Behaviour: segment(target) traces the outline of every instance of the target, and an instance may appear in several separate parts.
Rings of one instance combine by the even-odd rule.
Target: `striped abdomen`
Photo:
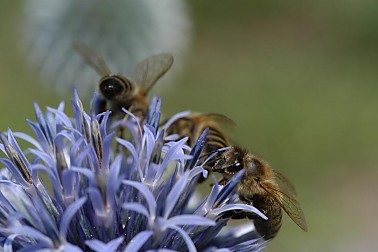
[[[180,118],[173,123],[167,130],[167,135],[173,134],[177,134],[181,137],[189,136],[188,143],[189,146],[193,147],[199,137],[206,128],[210,128],[208,134],[206,138],[206,142],[202,152],[204,154],[212,152],[229,145],[228,142],[229,142],[225,135],[218,125],[217,121],[222,120],[231,120],[226,117],[222,115],[216,114],[200,114],[194,113],[184,117]]]

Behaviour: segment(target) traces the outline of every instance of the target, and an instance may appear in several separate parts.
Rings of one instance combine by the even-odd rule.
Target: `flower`
[[[224,186],[220,186],[215,179],[210,193],[197,204],[191,204],[190,200],[194,196],[198,177],[207,172],[196,162],[204,144],[207,133],[206,129],[192,149],[185,144],[187,138],[176,140],[171,136],[165,136],[165,126],[159,127],[161,98],[153,98],[145,124],[140,124],[138,119],[126,110],[130,119],[119,122],[115,130],[109,130],[109,111],[96,115],[92,111],[88,115],[83,109],[82,104],[75,90],[72,105],[75,118],[69,118],[64,112],[64,103],[60,104],[57,109],[48,108],[45,114],[35,105],[37,122],[28,121],[37,138],[21,133],[14,133],[9,129],[6,134],[0,134],[1,143],[0,148],[6,157],[0,159],[7,169],[3,169],[0,175],[0,246],[5,251],[21,250],[26,251],[134,251],[160,250],[193,251],[261,251],[267,243],[257,237],[251,225],[226,229],[229,219],[221,217],[227,211],[240,209],[253,212],[262,218],[266,218],[261,212],[252,206],[238,203],[236,199],[235,188],[244,172],[239,172]],[[130,139],[116,138],[116,132],[119,126],[131,132]],[[26,151],[22,151],[16,138],[27,141],[31,146]]]

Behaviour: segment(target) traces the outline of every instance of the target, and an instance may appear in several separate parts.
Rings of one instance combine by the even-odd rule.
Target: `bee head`
[[[240,171],[240,170],[244,168],[244,159],[246,152],[246,151],[238,147],[235,147],[235,146],[228,149],[221,153],[218,157],[218,159],[212,169],[212,171],[233,175]]]
[[[104,98],[108,100],[115,100],[126,95],[130,95],[132,91],[133,87],[130,81],[129,82],[126,78],[122,78],[118,76],[115,75],[111,76],[106,76],[99,80],[99,89]]]

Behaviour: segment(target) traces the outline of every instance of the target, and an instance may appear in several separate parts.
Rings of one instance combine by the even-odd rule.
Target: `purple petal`
[[[52,133],[49,124],[46,120],[45,116],[40,109],[37,103],[34,103],[35,110],[38,123],[38,128],[40,129],[43,136],[43,139],[45,139],[49,147],[50,146],[51,148],[52,144],[53,135]]]
[[[50,108],[52,107],[47,107],[47,111],[54,113],[54,115],[62,121],[64,125],[65,125],[71,128],[73,127],[70,119],[64,112],[58,109]]]
[[[136,150],[133,144],[126,140],[120,138],[116,138],[117,142],[124,146],[125,147],[129,150],[133,157],[134,163],[135,161],[135,166],[136,166],[139,172],[140,178],[143,178],[143,173],[141,169],[138,155]]]
[[[116,251],[119,246],[120,246],[124,239],[124,237],[119,237],[117,238],[112,240],[107,243],[106,244],[98,240],[89,240],[85,241],[85,244],[93,250],[97,252],[103,252],[112,251]]]
[[[68,207],[65,211],[63,215],[61,220],[59,234],[60,232],[61,237],[66,237],[67,231],[69,227],[71,221],[73,217],[86,201],[88,199],[85,197],[81,198],[80,198],[75,202]]]
[[[0,157],[0,162],[1,162],[5,165],[12,175],[17,182],[21,184],[25,188],[30,186],[30,185],[21,174],[18,168],[14,166],[14,165],[9,159],[1,158]]]
[[[14,132],[13,135],[18,138],[22,139],[30,143],[34,146],[39,150],[42,150],[42,147],[39,142],[32,137],[24,133],[20,132]]]
[[[3,232],[11,232],[15,234],[20,235],[31,237],[41,243],[50,248],[52,248],[54,247],[54,243],[53,242],[50,238],[34,228],[27,226],[16,226],[9,229],[4,228],[0,228],[0,231]]]
[[[30,127],[31,127],[35,134],[40,144],[45,151],[49,151],[50,150],[50,146],[43,132],[38,124],[33,122],[29,120],[27,120],[28,123]]]
[[[63,170],[61,175],[62,179],[61,178],[63,191],[64,194],[66,203],[71,203],[75,198],[75,194],[77,193],[77,189],[75,186],[75,182],[77,177],[77,173],[71,170]]]
[[[148,218],[150,218],[149,212],[148,211],[142,204],[138,203],[124,203],[122,206],[124,209],[134,211],[139,213],[147,217]]]
[[[37,172],[41,170],[41,171],[46,172],[50,180],[52,187],[54,187],[54,188],[57,192],[61,186],[58,176],[55,169],[51,169],[51,166],[49,167],[46,166],[41,164],[34,164],[36,165],[31,165],[30,168],[33,171],[37,171]]]
[[[181,195],[183,191],[186,187],[189,175],[189,173],[187,172],[177,181],[167,196],[166,201],[164,213],[164,218],[167,219],[171,213]]]
[[[205,144],[207,140],[207,137],[206,139],[209,130],[207,127],[202,133],[196,142],[190,153],[191,156],[193,157],[192,160],[188,161],[185,166],[185,170],[190,170],[194,167],[198,160],[202,151],[203,147]]]
[[[13,252],[13,248],[12,244],[14,240],[18,235],[19,234],[11,234],[13,235],[9,235],[6,239],[3,249],[4,249],[4,252]]]
[[[145,198],[148,205],[149,210],[150,218],[155,219],[157,204],[155,198],[151,192],[148,187],[147,188],[144,184],[137,182],[128,180],[124,180],[123,183],[126,185],[132,186],[136,188],[144,197]]]
[[[181,157],[177,157],[179,153],[183,155],[184,155],[183,152],[182,147],[187,140],[188,138],[187,136],[179,141],[173,144],[173,145],[168,151],[165,156],[163,160],[163,162],[160,167],[160,169],[156,175],[155,180],[158,182],[166,169],[169,163],[177,159],[178,161],[180,158]]]
[[[263,213],[256,208],[250,205],[244,204],[227,204],[229,205],[225,205],[219,208],[214,209],[213,208],[212,213],[218,216],[227,211],[234,210],[244,210],[250,212],[252,212],[256,214],[262,218],[266,220],[268,219]]]
[[[146,120],[146,124],[150,125],[153,129],[152,131],[156,137],[157,130],[159,126],[160,118],[161,99],[161,97],[156,97],[155,95],[152,100],[149,107]]]
[[[199,213],[202,215],[206,214],[213,206],[219,193],[219,186],[217,181],[215,177],[213,175],[212,178],[214,182],[214,184],[210,193],[207,197],[205,204],[203,204],[202,209],[199,210]]]
[[[117,191],[119,188],[123,179],[124,175],[120,175],[121,164],[122,160],[122,156],[118,155],[112,163],[107,178],[106,189],[107,191],[108,201],[111,207],[113,207],[116,205],[115,198],[117,194]]]
[[[75,138],[72,133],[65,130],[66,131],[60,131],[56,136],[56,138],[61,137],[63,137],[67,139],[72,143],[76,142],[75,139]]]
[[[139,251],[148,239],[152,236],[153,232],[151,231],[143,231],[139,233],[138,233],[128,244],[126,248],[125,247],[124,252],[135,252]]]
[[[63,252],[83,252],[83,250],[79,248],[79,247],[72,244],[66,242],[63,246],[60,246],[60,250],[61,248]]]
[[[232,177],[228,183],[224,186],[218,195],[217,199],[216,200],[215,205],[221,205],[221,203],[227,199],[234,190],[235,188],[238,184],[244,174],[245,170],[246,169],[243,169],[240,171]]]
[[[150,127],[144,126],[143,129],[144,129],[144,133],[143,135],[144,141],[147,151],[146,155],[148,159],[150,158],[155,144],[155,136],[153,132],[151,131]]]
[[[174,115],[164,124],[163,129],[165,129],[165,130],[170,127],[172,123],[181,118],[185,117],[191,113],[191,111],[184,111],[179,113],[178,113]]]
[[[88,178],[91,182],[95,184],[95,176],[94,172],[90,170],[87,168],[77,167],[71,166],[71,170],[79,173],[82,174]]]
[[[100,216],[104,215],[105,211],[104,205],[103,203],[104,201],[102,196],[101,193],[98,188],[92,187],[90,188],[88,188],[87,191],[89,195],[92,206],[96,214],[96,215]]]
[[[139,122],[140,120],[130,112],[124,108],[121,109],[135,121],[133,122],[136,122],[138,129],[139,132],[142,132],[142,130],[141,126]]]
[[[45,152],[33,149],[30,149],[30,153],[39,158],[45,163],[47,167],[56,167],[55,159],[54,161],[51,156],[46,153]]]
[[[188,215],[181,215],[175,216],[167,220],[164,224],[164,226],[170,227],[172,226],[185,225],[189,225],[208,226],[212,226],[216,225],[216,222],[205,217],[187,214]]]
[[[202,173],[204,178],[207,178],[208,172],[208,171],[201,166],[196,166],[198,167],[195,167],[189,171],[189,180],[191,180],[198,175]]]
[[[193,242],[186,232],[181,228],[176,226],[170,226],[170,228],[175,230],[180,233],[180,234],[184,240],[187,246],[189,252],[196,252],[197,250]]]
[[[112,146],[111,146],[113,138],[113,137],[115,134],[115,132],[112,133],[108,135],[103,139],[102,156],[102,168],[104,169],[108,167],[109,167],[110,159],[110,155]]]

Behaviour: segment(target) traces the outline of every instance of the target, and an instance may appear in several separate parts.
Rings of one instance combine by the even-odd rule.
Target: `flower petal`
[[[193,215],[188,215],[190,214],[186,215],[181,215],[175,216],[167,220],[164,225],[169,227],[173,226],[184,225],[189,225],[208,226],[213,226],[216,224],[215,221],[209,219],[205,217]]]
[[[175,230],[178,231],[184,240],[187,246],[189,252],[196,252],[197,250],[193,242],[189,236],[182,228],[175,226],[170,226],[170,228]]]
[[[123,206],[123,208],[129,210],[137,212],[147,217],[148,219],[150,216],[148,211],[142,204],[138,203],[124,203]]]
[[[85,241],[85,244],[93,250],[97,252],[118,251],[117,250],[117,248],[120,246],[124,239],[124,237],[119,237],[117,238],[112,240],[107,243],[106,244],[98,240],[89,240]]]
[[[169,193],[166,198],[166,202],[164,212],[164,218],[167,220],[173,209],[176,205],[181,195],[187,184],[189,173],[187,172],[177,181]]]
[[[75,202],[70,205],[65,211],[63,215],[61,220],[59,232],[61,236],[61,237],[65,237],[67,234],[68,228],[73,217],[77,212],[83,205],[86,201],[87,199],[86,197],[82,197]]]
[[[153,232],[151,231],[143,231],[139,233],[128,243],[128,244],[124,250],[124,252],[135,252],[139,251],[148,239],[152,236]]]
[[[244,204],[227,204],[229,205],[225,205],[219,208],[214,209],[213,208],[212,213],[216,215],[220,215],[225,212],[232,210],[244,210],[250,212],[252,212],[256,214],[262,218],[266,220],[268,219],[263,213],[256,208],[250,205]]]
[[[123,182],[126,186],[127,185],[134,187],[143,195],[146,200],[147,203],[150,216],[150,218],[155,219],[157,206],[156,200],[155,198],[149,189],[144,184],[137,182],[128,180],[124,180]]]

